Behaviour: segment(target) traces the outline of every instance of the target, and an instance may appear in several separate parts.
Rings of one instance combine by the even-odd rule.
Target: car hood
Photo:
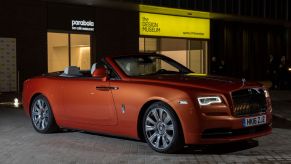
[[[209,90],[223,92],[228,92],[241,89],[243,88],[258,87],[262,87],[262,84],[255,82],[247,81],[244,79],[238,79],[226,77],[218,76],[213,76],[207,75],[209,76],[190,74],[172,75],[168,75],[164,74],[164,75],[145,76],[132,79],[133,81],[140,82],[153,83],[167,85],[171,85],[189,87],[200,89],[204,89]]]

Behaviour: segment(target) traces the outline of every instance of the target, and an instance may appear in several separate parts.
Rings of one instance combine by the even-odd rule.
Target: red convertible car
[[[189,69],[169,58],[159,54],[138,54],[114,57],[106,57],[93,64],[92,69],[87,71],[80,71],[78,67],[72,66],[65,68],[64,72],[45,75],[24,81],[23,98],[24,111],[30,116],[34,129],[41,133],[50,133],[62,128],[82,130],[143,140],[147,142],[150,147],[156,151],[166,153],[172,153],[177,151],[185,145],[198,144],[210,144],[230,142],[249,139],[266,135],[271,133],[272,110],[270,97],[268,91],[259,83],[221,77],[195,74]]]

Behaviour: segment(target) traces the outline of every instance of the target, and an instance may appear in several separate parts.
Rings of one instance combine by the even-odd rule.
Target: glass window
[[[91,54],[90,35],[86,34],[78,34],[60,33],[56,33],[48,32],[47,37],[48,35],[48,72],[50,72],[63,71],[65,67],[70,66],[76,66],[80,68],[82,70],[86,70],[90,69],[91,65]]]
[[[140,52],[156,52],[166,56],[178,62],[191,70],[196,73],[205,74],[207,74],[208,70],[208,54],[207,50],[208,48],[207,41],[191,39],[173,38],[148,38],[140,37]]]
[[[69,65],[69,49],[68,34],[62,33],[48,33],[48,72],[53,72],[60,71],[64,70],[65,67]]]
[[[205,41],[189,40],[189,44],[188,59],[188,68],[189,68],[196,73],[202,73],[204,74],[208,72],[207,67],[208,64],[207,59],[208,59],[207,52],[207,42]]]
[[[70,36],[71,42],[71,65],[74,66],[80,67],[81,70],[86,70],[90,69],[91,65],[90,60],[90,39],[90,35],[75,34],[71,34]]]
[[[157,52],[158,50],[158,39],[156,38],[148,38],[140,37],[139,40],[139,51],[142,52]]]
[[[160,53],[175,60],[185,66],[187,66],[187,39],[169,38],[161,38],[160,41]]]

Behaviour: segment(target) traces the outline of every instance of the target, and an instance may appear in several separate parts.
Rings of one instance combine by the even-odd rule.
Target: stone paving
[[[278,120],[274,120],[273,134],[253,140],[235,143],[206,146],[194,146],[188,147],[178,154],[162,154],[154,152],[147,144],[139,141],[106,136],[78,131],[70,131],[51,134],[39,134],[33,128],[28,117],[26,117],[23,111],[18,109],[6,108],[0,107],[0,164],[39,164],[46,164],[69,163],[67,164],[84,163],[151,163],[205,163],[291,163],[291,126],[281,122]]]
[[[269,93],[271,94],[272,102],[273,111],[273,115],[277,117],[283,118],[291,122],[291,91],[289,90],[273,90]]]

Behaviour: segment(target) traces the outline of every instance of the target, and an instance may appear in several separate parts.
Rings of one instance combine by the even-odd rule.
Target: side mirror
[[[107,73],[105,72],[107,72],[105,67],[97,67],[94,71],[92,75],[92,77],[99,78],[103,79],[102,80],[102,81],[106,81],[107,79]]]

